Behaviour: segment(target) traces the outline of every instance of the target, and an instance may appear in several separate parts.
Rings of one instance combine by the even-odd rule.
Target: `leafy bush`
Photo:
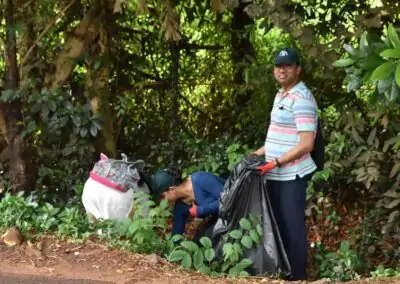
[[[371,275],[373,279],[383,278],[394,277],[400,277],[400,269],[389,268],[385,268],[381,265],[374,269],[376,270],[370,272]]]
[[[193,241],[183,240],[182,236],[177,235],[172,238],[172,242],[179,242],[168,255],[167,259],[172,262],[179,262],[184,268],[193,268],[198,271],[206,274],[213,275],[225,274],[232,276],[248,276],[246,269],[253,264],[252,260],[243,257],[243,251],[251,248],[260,244],[263,232],[260,223],[260,218],[250,215],[248,219],[242,218],[239,223],[240,225],[239,229],[233,230],[228,234],[223,236],[224,246],[223,245],[222,259],[217,259],[215,250],[213,249],[211,240],[207,237],[202,237],[200,240],[201,247]]]
[[[319,243],[317,246],[317,252],[316,259],[320,262],[319,267],[319,275],[324,278],[328,278],[332,280],[346,281],[360,278],[360,274],[358,272],[363,268],[363,264],[361,260],[356,253],[351,250],[348,242],[344,240],[341,244],[340,249],[336,252],[332,252],[325,250]]]

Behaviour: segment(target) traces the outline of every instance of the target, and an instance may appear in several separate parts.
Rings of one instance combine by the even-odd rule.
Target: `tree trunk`
[[[11,191],[14,193],[20,191],[28,191],[32,189],[27,169],[28,167],[28,163],[26,157],[26,152],[24,142],[19,129],[18,124],[22,119],[21,102],[18,98],[15,98],[9,102],[3,104],[3,110],[6,120],[7,138],[9,146],[9,155],[10,175],[12,186]],[[6,28],[5,53],[5,89],[15,92],[17,91],[19,84],[16,42],[14,6],[13,0],[6,0],[5,16]]]
[[[246,66],[251,63],[249,57],[255,58],[256,54],[250,39],[249,34],[245,34],[245,29],[247,25],[253,24],[253,21],[244,10],[248,3],[240,2],[240,5],[233,10],[233,17],[231,23],[232,34],[231,38],[232,54],[232,60],[234,68],[233,79],[236,86],[245,85],[244,73]],[[252,92],[248,91],[242,91],[239,88],[234,91],[235,103],[236,115],[239,115],[246,104],[251,98]]]
[[[102,25],[100,25],[98,41],[94,44],[92,46],[90,53],[92,59],[87,66],[86,83],[87,91],[87,95],[90,99],[93,113],[98,113],[104,120],[101,136],[97,141],[96,146],[98,152],[102,152],[115,159],[117,150],[117,138],[119,134],[115,126],[116,126],[115,119],[110,106],[110,100],[111,98],[109,89],[110,67],[110,37],[109,32],[105,23],[111,24],[108,20],[104,20]]]
[[[87,13],[76,28],[72,32],[68,38],[62,50],[55,59],[46,77],[45,84],[49,90],[54,90],[61,87],[69,77],[75,66],[76,65],[75,60],[83,57],[86,47],[96,39],[98,35],[98,27],[101,23],[102,18],[102,12],[101,1],[94,1]]]

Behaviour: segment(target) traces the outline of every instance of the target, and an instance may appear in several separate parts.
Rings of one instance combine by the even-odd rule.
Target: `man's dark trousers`
[[[307,184],[309,180],[309,175],[301,178],[297,175],[295,180],[287,181],[274,181],[268,180],[267,185],[268,192],[270,199],[272,208],[278,225],[288,258],[291,267],[293,280],[307,280],[307,257],[308,253],[307,236],[307,232],[305,222],[305,216],[306,194]]]

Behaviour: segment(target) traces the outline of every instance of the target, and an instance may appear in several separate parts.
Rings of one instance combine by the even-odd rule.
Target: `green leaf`
[[[250,230],[251,229],[251,225],[250,221],[244,218],[242,218],[239,223],[242,228],[246,230]]]
[[[242,274],[247,276],[245,269],[252,265],[254,263],[249,259],[244,259],[239,263],[238,263],[231,268],[228,273],[230,275],[234,276]]]
[[[348,44],[344,44],[344,46],[343,46],[346,52],[353,56],[357,56],[357,50],[355,48]]]
[[[390,103],[392,103],[396,101],[399,95],[400,90],[395,81],[393,81],[391,89],[386,92],[385,95],[387,99]]]
[[[2,91],[1,96],[1,101],[6,102],[10,100],[14,97],[16,92],[14,90],[10,89],[5,89],[7,90]]]
[[[365,31],[361,36],[360,38],[359,49],[360,50],[362,55],[365,56],[367,55],[369,45],[367,37],[367,33]]]
[[[245,247],[249,249],[253,246],[253,242],[251,238],[250,237],[250,236],[245,235],[241,240],[241,244]]]
[[[228,274],[231,276],[238,276],[243,270],[242,271],[238,265],[236,265],[234,266],[233,267],[229,269]]]
[[[337,60],[331,64],[335,67],[346,67],[351,65],[355,63],[356,61],[354,59],[348,58],[345,58]]]
[[[204,263],[204,256],[202,251],[201,250],[197,250],[194,254],[193,257],[194,267],[197,269],[201,268],[204,264],[203,261]]]
[[[205,248],[212,248],[212,244],[211,240],[207,237],[202,237],[201,239],[200,237],[200,242],[203,246]]]
[[[180,245],[188,250],[188,251],[195,252],[199,250],[199,248],[197,244],[191,241],[182,241]]]
[[[391,23],[388,27],[388,36],[390,41],[395,48],[400,48],[400,40],[399,36],[397,32]]]
[[[209,248],[204,251],[204,256],[207,261],[210,262],[214,259],[215,255],[215,252],[213,248]]]
[[[377,89],[380,94],[383,94],[391,88],[393,80],[390,78],[388,78],[384,80],[379,80],[377,85]]]
[[[256,230],[252,229],[254,230],[251,230],[249,234],[251,238],[256,244],[260,244],[261,240],[260,241],[260,236],[258,235]]]
[[[221,272],[225,272],[231,265],[231,263],[229,262],[224,262],[221,267]]]
[[[79,127],[81,124],[81,120],[79,116],[73,116],[71,117],[73,122],[76,127]]]
[[[242,248],[239,243],[235,243],[233,244],[233,248],[238,254],[242,254]]]
[[[348,241],[342,241],[340,246],[340,250],[343,252],[349,252],[349,248],[350,249]]]
[[[182,250],[177,250],[173,251],[168,257],[168,260],[171,262],[176,262],[181,261],[184,257],[185,255],[189,255],[188,254],[186,251]]]
[[[176,242],[183,240],[185,238],[181,235],[177,234],[177,235],[172,236],[171,241]]]
[[[64,116],[60,118],[59,121],[60,127],[64,127],[68,122],[69,121],[69,117],[68,116]]]
[[[376,68],[373,72],[371,76],[371,80],[383,80],[387,78],[394,70],[394,64],[390,61],[387,62],[382,64]]]
[[[204,265],[197,270],[197,271],[204,274],[209,275],[210,275],[211,271],[211,269],[207,266]]]
[[[88,133],[88,129],[85,127],[84,127],[80,129],[80,136],[82,137],[86,137],[87,133]]]
[[[240,230],[234,230],[230,232],[229,235],[231,237],[235,239],[240,239],[242,236],[242,234]]]
[[[93,137],[96,137],[98,130],[96,126],[92,123],[90,127],[90,132]]]
[[[263,236],[263,230],[261,225],[259,224],[257,224],[256,228],[257,232],[261,238],[262,234]]]
[[[349,74],[346,79],[347,79],[348,83],[347,84],[347,88],[349,91],[353,91],[357,90],[363,85],[362,78],[355,74]]]
[[[231,253],[233,250],[233,244],[231,243],[225,243],[223,247],[223,253],[224,255],[227,254]]]
[[[92,120],[92,124],[94,124],[97,128],[99,130],[103,129],[102,128],[102,126],[100,122],[94,119]]]
[[[389,49],[383,50],[380,54],[381,57],[389,58],[393,58],[398,59],[400,58],[400,48],[396,48],[398,49]]]
[[[55,112],[57,108],[57,106],[55,102],[53,101],[52,100],[49,104],[49,109],[53,112]]]
[[[42,107],[41,111],[41,115],[43,118],[47,118],[49,114],[50,111],[47,105],[45,104],[43,104]]]
[[[246,271],[241,271],[239,274],[240,277],[246,277],[251,275]]]
[[[395,81],[400,88],[400,63],[398,63],[396,67],[395,76]]]
[[[187,252],[186,256],[185,254],[181,262],[181,265],[186,268],[191,268],[192,264],[192,259],[191,257]]]
[[[96,60],[94,63],[94,67],[93,65],[94,70],[98,70],[100,67],[102,63],[100,59]]]
[[[245,258],[244,259],[243,258],[239,264],[243,269],[244,269],[252,265],[253,263],[253,261],[251,259]]]

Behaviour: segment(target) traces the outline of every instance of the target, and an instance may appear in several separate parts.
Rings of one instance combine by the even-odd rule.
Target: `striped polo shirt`
[[[280,157],[294,147],[300,142],[300,137],[299,132],[304,131],[312,131],[316,134],[317,124],[317,104],[312,94],[302,81],[300,82],[285,94],[281,88],[275,97],[269,126],[265,143],[265,151],[266,161],[268,162],[276,158]],[[300,158],[284,165],[275,168],[266,174],[266,178],[270,180],[285,181],[296,179],[296,175],[302,177],[316,170],[316,166],[309,153],[304,155]]]

